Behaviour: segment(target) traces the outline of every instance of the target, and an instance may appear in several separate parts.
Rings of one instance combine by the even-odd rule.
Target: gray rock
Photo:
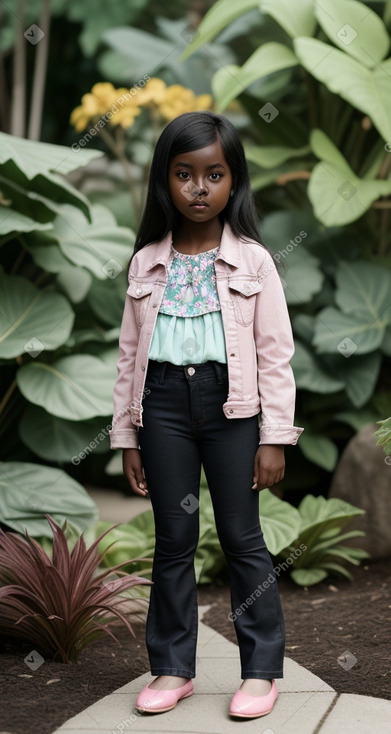
[[[381,447],[376,446],[376,439],[373,435],[379,426],[375,423],[370,423],[362,428],[349,442],[336,468],[328,497],[339,497],[359,508],[366,510],[366,514],[352,521],[346,530],[357,529],[366,531],[366,536],[346,541],[351,547],[361,547],[369,553],[372,559],[386,558],[391,556],[391,463]]]

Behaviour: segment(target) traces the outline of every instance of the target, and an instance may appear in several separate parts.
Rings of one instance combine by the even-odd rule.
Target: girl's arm
[[[120,354],[117,364],[118,375],[114,388],[114,412],[111,431],[109,431],[111,448],[130,448],[139,449],[138,434],[138,428],[131,421],[131,402],[133,394],[134,367],[139,337],[139,332],[132,303],[131,297],[126,295],[119,339],[119,346]]]
[[[293,425],[294,417],[296,389],[293,373],[290,362],[294,352],[293,335],[283,288],[273,258],[266,250],[264,260],[258,275],[262,282],[263,287],[256,297],[254,321],[254,334],[257,354],[258,388],[261,403],[262,419],[260,430],[260,444],[274,445],[279,444],[296,444],[303,429]]]

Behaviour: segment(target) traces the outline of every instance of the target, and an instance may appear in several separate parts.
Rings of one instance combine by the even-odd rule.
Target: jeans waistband
[[[222,384],[224,379],[228,377],[228,368],[226,364],[211,360],[203,363],[198,363],[182,365],[176,365],[166,361],[162,362],[154,360],[149,360],[147,374],[158,376],[160,384],[164,384],[164,380],[167,376],[190,381],[194,381],[200,378],[211,377],[215,377],[218,384]]]

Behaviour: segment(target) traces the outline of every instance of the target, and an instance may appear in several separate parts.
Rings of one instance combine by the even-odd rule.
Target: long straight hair
[[[183,113],[166,125],[157,142],[151,166],[147,196],[142,219],[136,239],[132,257],[141,249],[148,244],[162,240],[170,230],[174,233],[179,224],[181,215],[173,204],[169,193],[168,176],[170,162],[177,155],[203,148],[212,144],[219,139],[231,172],[233,195],[229,197],[228,203],[219,216],[222,224],[228,222],[235,236],[250,240],[254,240],[264,247],[259,230],[259,223],[249,177],[243,146],[235,128],[227,118],[209,111]]]

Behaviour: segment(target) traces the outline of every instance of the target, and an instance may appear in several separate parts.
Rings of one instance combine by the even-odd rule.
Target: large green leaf
[[[308,195],[318,219],[328,226],[346,224],[360,218],[376,199],[391,192],[391,180],[377,180],[359,179],[352,170],[347,162],[337,148],[321,130],[313,130],[310,139],[312,150],[321,160],[313,169],[308,187]]]
[[[225,109],[227,105],[255,81],[277,71],[297,65],[297,59],[290,49],[282,44],[272,42],[263,44],[255,51],[241,67],[234,65],[224,65],[217,71],[212,80],[212,91],[217,103],[216,110],[220,112]]]
[[[317,315],[314,340],[314,344],[320,352],[334,352],[339,351],[342,356],[348,358],[355,354],[365,354],[379,348],[383,341],[386,328],[391,322],[391,305],[390,301],[391,283],[391,274],[389,270],[368,262],[352,262],[341,261],[336,272],[337,288],[335,298],[336,302],[344,312],[338,311],[332,307],[327,307]]]
[[[336,445],[327,436],[317,435],[306,430],[302,435],[299,444],[302,452],[306,458],[330,472],[335,468],[338,458],[338,451]]]
[[[364,261],[353,262],[341,261],[336,274],[337,289],[335,296],[336,303],[345,314],[362,314],[371,316],[374,320],[381,319],[386,323],[391,324],[391,272],[387,268]]]
[[[368,315],[366,319],[362,314],[357,316],[346,315],[333,307],[326,307],[317,314],[315,322],[315,333],[313,343],[318,353],[339,353],[346,358],[350,358],[354,354],[366,354],[379,348],[384,338],[385,324],[380,320],[375,321]]]
[[[381,135],[387,141],[391,140],[391,97],[390,92],[391,58],[377,65],[374,71],[370,70],[355,59],[351,58],[347,54],[316,39],[304,38],[295,38],[294,43],[294,48],[298,58],[304,67],[316,78],[323,83],[333,92],[339,95],[365,114],[371,119]]]
[[[324,279],[324,276],[320,268],[318,259],[309,253],[305,247],[298,246],[290,252],[288,251],[285,261],[287,266],[287,270],[283,277],[283,282],[286,300],[289,305],[307,303],[312,300],[313,296],[321,290]]]
[[[52,415],[74,421],[83,420],[103,415],[111,415],[113,410],[112,392],[115,381],[115,370],[112,364],[108,364],[97,357],[79,354],[64,357],[51,364],[36,362],[22,366],[17,373],[17,383],[23,395],[31,402],[42,407]]]
[[[319,224],[314,219],[312,214],[294,210],[283,212],[275,212],[266,216],[262,223],[262,232],[265,243],[272,252],[275,260],[283,265],[282,277],[286,300],[290,305],[309,302],[315,294],[319,292],[323,284],[324,276],[319,266],[319,260],[309,252],[310,245],[307,249],[306,244],[316,241],[318,236]]]
[[[0,206],[0,236],[12,232],[30,232],[36,230],[43,231],[51,228],[51,223],[40,223],[33,219],[9,207]]]
[[[310,152],[310,146],[305,146],[301,148],[292,148],[284,146],[271,146],[245,145],[244,147],[247,160],[263,168],[274,168],[289,159],[304,156]]]
[[[12,208],[19,213],[32,219],[39,223],[51,222],[53,215],[60,211],[60,205],[69,204],[80,208],[89,219],[89,200],[77,189],[69,183],[65,177],[52,172],[38,173],[31,181],[16,165],[14,161],[10,159],[0,166],[0,189],[6,199],[11,201]],[[37,223],[36,229],[40,229]]]
[[[39,174],[46,174],[49,170],[64,174],[85,165],[94,158],[101,157],[103,152],[91,149],[75,151],[68,147],[33,141],[0,132],[0,165],[11,160],[25,175],[29,179],[33,179]]]
[[[57,462],[72,462],[77,465],[91,453],[101,453],[109,450],[109,444],[108,431],[111,426],[111,420],[101,417],[83,421],[71,421],[62,419],[50,414],[37,405],[29,405],[19,425],[20,436],[25,445],[29,447],[35,454],[46,461]]]
[[[351,359],[338,360],[338,362],[335,366],[335,375],[345,382],[345,388],[347,394],[354,406],[358,408],[366,404],[371,397],[375,389],[380,372],[382,361],[381,351],[376,351],[372,353],[356,356]]]
[[[182,61],[186,59],[200,47],[214,38],[237,17],[259,6],[259,0],[243,0],[239,3],[235,0],[223,0],[223,2],[218,2],[213,5],[203,18],[193,39],[181,56]]]
[[[113,280],[109,280],[103,281],[94,279],[88,295],[88,302],[94,312],[104,324],[111,326],[120,326],[123,314],[127,281],[126,271],[124,270],[118,277]]]
[[[61,525],[65,520],[69,520],[82,531],[98,519],[98,510],[95,504],[81,485],[64,472],[58,469],[25,462],[0,462],[0,521],[18,532],[22,533],[26,530],[34,537],[53,537],[45,516],[49,514]]]
[[[67,299],[62,295],[46,290],[41,290],[37,288],[23,277],[5,274],[0,274],[0,291],[2,295],[0,309],[0,356],[7,358],[13,358],[27,351],[33,358],[42,350],[52,350],[63,344],[70,335],[74,319],[74,313]]]
[[[320,495],[315,497],[309,494],[303,498],[298,508],[300,515],[300,533],[312,529],[316,527],[322,530],[330,530],[348,523],[351,518],[364,514],[364,510],[356,507],[346,501],[339,498],[331,498],[327,499]]]
[[[309,569],[293,569],[290,574],[292,579],[300,586],[307,586],[314,585],[321,582],[323,580],[328,576],[328,571],[318,568],[311,568]]]
[[[110,46],[110,50],[103,53],[99,58],[99,69],[104,76],[129,85],[129,80],[139,81],[146,74],[157,76],[160,70],[167,70],[168,79],[192,89],[196,95],[210,91],[209,79],[215,70],[234,62],[235,56],[229,47],[216,43],[208,48],[202,49],[191,59],[180,61],[181,51],[187,46],[189,35],[186,19],[172,20],[160,17],[155,20],[159,32],[152,33],[136,28],[112,28],[103,34],[102,39]],[[144,143],[150,148],[149,140]]]
[[[259,0],[259,6],[262,11],[271,15],[288,34],[292,37],[309,35],[307,36],[312,36],[316,25],[316,20],[314,16],[314,4],[313,0],[302,0],[292,3],[292,0]]]
[[[315,15],[319,23],[332,42],[337,45],[344,51],[353,56],[370,68],[374,67],[385,58],[390,46],[390,40],[386,27],[377,13],[368,8],[365,3],[352,0],[324,0],[324,6],[318,0],[314,5]]]
[[[41,240],[42,245],[46,240],[49,245],[57,242],[64,256],[72,263],[80,267],[84,267],[98,278],[103,280],[107,278],[114,279],[125,267],[130,257],[134,240],[134,234],[127,228],[119,227],[110,211],[101,205],[92,205],[91,210],[92,220],[90,224],[83,213],[74,207],[65,204],[61,209],[61,213],[55,219],[53,223],[53,230],[42,235]]]
[[[73,303],[78,303],[84,300],[90,289],[92,280],[92,276],[86,270],[73,265],[67,264],[57,276],[56,281],[59,287]]]
[[[325,394],[336,392],[344,389],[345,383],[333,374],[329,373],[310,350],[301,342],[295,340],[295,352],[291,361],[291,365],[294,372],[296,384],[297,388]]]
[[[298,534],[300,526],[300,519],[298,510],[289,503],[281,500],[273,494],[268,489],[264,489],[260,494],[260,520],[265,539],[269,552],[276,555],[296,538]]]
[[[135,19],[142,8],[147,4],[148,0],[121,0],[121,2],[114,2],[108,3],[107,0],[83,0],[83,4],[77,0],[67,0],[67,13],[70,20],[83,23],[83,30],[79,38],[79,42],[83,51],[84,55],[88,57],[94,54],[101,39],[102,34],[108,27],[120,25],[129,25]]]

